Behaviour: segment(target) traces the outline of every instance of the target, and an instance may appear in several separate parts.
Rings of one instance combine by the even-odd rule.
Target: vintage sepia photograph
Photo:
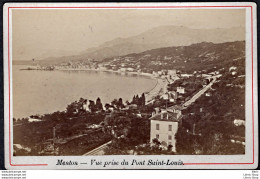
[[[247,65],[248,51],[247,44],[251,43],[248,39],[246,8],[127,8],[13,8],[10,12],[10,59],[11,96],[9,100],[11,137],[10,152],[13,159],[28,156],[34,157],[45,156],[130,156],[178,156],[177,160],[182,163],[181,156],[189,155],[194,156],[245,156],[252,144],[246,140],[246,133],[254,131],[254,127],[246,111],[252,104],[252,99],[247,100],[248,91],[252,91],[250,79],[253,72],[246,70],[251,67]],[[75,161],[56,160],[55,165],[74,165]],[[141,165],[137,161],[132,164]]]
[[[124,155],[197,154],[201,155],[206,154],[222,155],[229,154],[245,154],[245,14],[245,10],[158,10],[155,15],[154,11],[122,10],[13,10],[13,93],[14,155]]]

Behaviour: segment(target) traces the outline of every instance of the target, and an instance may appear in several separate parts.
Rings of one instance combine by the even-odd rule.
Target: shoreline
[[[152,86],[153,87],[142,92],[143,93],[145,94],[145,103],[148,104],[154,101],[154,98],[158,95],[163,95],[161,94],[164,88],[168,83],[167,80],[156,77],[149,73],[135,72],[123,72],[110,70],[96,69],[73,69],[69,68],[65,69],[60,68],[60,69],[51,70],[54,71],[75,71],[88,71],[99,72],[103,72],[110,73],[119,74],[123,76],[126,75],[139,77],[148,78],[152,80],[156,80],[155,84]],[[38,69],[38,70],[42,71],[49,71],[47,70],[42,70]],[[35,69],[33,70],[37,70],[37,69]],[[21,70],[20,68],[19,70]],[[25,70],[27,70],[26,68]]]
[[[154,101],[154,98],[159,95],[163,95],[165,92],[166,89],[167,91],[167,85],[170,83],[166,82],[168,81],[163,79],[157,78],[157,82],[155,86],[146,94],[146,103],[148,104]]]
[[[61,71],[89,71],[104,72],[108,72],[120,74],[125,75],[123,74],[129,75],[127,74],[134,75],[148,77],[153,78],[151,79],[155,79],[157,78],[153,77],[153,75],[149,73],[137,72],[123,72],[111,70],[94,69],[75,69],[71,68],[73,69],[56,69],[54,70]]]

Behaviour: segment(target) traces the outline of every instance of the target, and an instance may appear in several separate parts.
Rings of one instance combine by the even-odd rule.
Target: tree
[[[168,145],[168,151],[172,151],[173,146],[172,145]]]
[[[105,105],[105,109],[108,110],[110,106],[107,102]]]
[[[137,95],[135,96],[134,96],[131,103],[134,104],[140,105],[139,104],[139,96]]]
[[[75,102],[74,102],[70,104],[69,104],[66,109],[68,115],[72,115],[75,109],[75,104],[74,106]]]
[[[119,98],[117,106],[119,107],[117,108],[123,108],[124,106],[122,98]]]
[[[134,95],[131,103],[134,104],[135,104],[136,98],[136,96]]]
[[[111,106],[112,105],[118,109],[120,109],[124,107],[123,101],[122,98],[117,99],[119,100],[115,99],[111,102]]]
[[[136,95],[135,104],[139,105],[139,97],[140,96]]]
[[[94,101],[90,100],[89,99],[89,104],[90,102],[89,107],[90,111],[93,113],[97,111],[97,109]]]
[[[28,123],[29,122],[29,118],[25,118],[22,120],[24,123]]]
[[[153,144],[154,144],[158,146],[161,145],[160,141],[156,138],[155,138],[152,140]]]
[[[127,100],[126,99],[126,104],[128,105],[132,104]]]
[[[145,105],[145,97],[144,93],[143,93],[139,100],[139,104],[143,106]]]
[[[96,101],[96,106],[97,110],[101,111],[102,109],[103,111],[103,106],[99,97],[98,97]]]
[[[80,98],[78,103],[82,104],[86,101],[84,100],[86,99]]]
[[[155,137],[152,141],[154,145],[152,147],[152,151],[156,153],[157,152],[161,151],[161,147],[159,146],[161,146],[161,142],[156,138]]]
[[[115,98],[111,103],[111,105],[116,106],[117,106],[118,102],[117,98],[116,100]]]

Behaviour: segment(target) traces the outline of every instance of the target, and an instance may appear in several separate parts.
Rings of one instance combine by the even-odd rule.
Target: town
[[[18,119],[13,118],[14,130],[14,156],[31,155],[151,155],[202,155],[245,154],[245,58],[243,50],[238,53],[233,52],[234,46],[242,46],[244,42],[229,43],[212,45],[209,51],[204,49],[210,45],[197,44],[186,47],[175,47],[160,49],[160,51],[153,50],[143,53],[105,59],[101,61],[97,61],[90,59],[84,61],[66,62],[50,66],[35,65],[27,69],[48,70],[93,70],[117,73],[124,75],[143,75],[157,80],[157,85],[150,91],[135,95],[131,101],[125,101],[121,98],[115,99],[109,104],[103,104],[99,97],[95,100],[86,99],[85,97],[73,102],[67,106],[66,110],[43,115],[32,115],[28,118]],[[196,57],[191,53],[196,49]],[[24,130],[28,127],[32,130]],[[169,55],[174,51],[174,55]],[[210,53],[212,49],[216,50]],[[224,48],[226,53],[222,52]],[[198,46],[203,48],[195,48]]]

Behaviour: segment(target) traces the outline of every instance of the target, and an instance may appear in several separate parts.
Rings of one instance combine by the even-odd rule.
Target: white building
[[[235,119],[233,122],[235,126],[245,126],[245,120]]]
[[[231,73],[233,76],[237,74],[237,72],[236,71],[232,71]]]
[[[121,68],[118,70],[122,73],[125,73],[126,72],[126,68]]]
[[[150,141],[152,144],[153,140],[153,139],[157,138],[161,143],[162,146],[166,148],[167,147],[170,145],[172,145],[172,151],[175,152],[176,152],[176,145],[175,134],[177,133],[179,122],[180,122],[181,116],[178,117],[178,114],[174,112],[167,111],[163,111],[159,113],[150,118],[151,122],[150,135]]]
[[[29,117],[28,122],[41,122],[43,120],[34,118]]]
[[[208,96],[212,96],[213,95],[209,92],[207,92],[206,91],[205,96],[210,97]]]
[[[177,93],[184,94],[185,92],[185,88],[183,87],[177,87]]]
[[[132,72],[135,70],[132,68],[127,68],[127,71]]]
[[[90,112],[89,105],[90,104],[88,100],[86,100],[83,104],[83,109],[86,111]]]
[[[174,98],[170,98],[169,101],[171,102],[175,102],[175,99]]]
[[[229,69],[229,71],[232,71],[237,70],[237,67],[233,66],[232,65]]]
[[[114,107],[112,106],[107,109],[112,112],[114,111]]]
[[[155,110],[152,112],[152,117],[153,117],[158,114],[159,114],[161,110],[159,109],[161,108],[157,107],[153,109]]]
[[[193,76],[193,74],[181,74],[181,77],[185,77],[188,78]]]
[[[152,71],[154,72],[152,73],[154,77],[158,77],[159,75],[156,71]]]
[[[162,99],[167,100],[171,101],[169,102],[174,102],[177,98],[177,92],[174,91],[170,91],[162,95]]]
[[[169,56],[170,57],[166,56],[164,56],[164,60],[171,60],[173,58]]]
[[[172,78],[173,77],[177,75],[177,73],[176,69],[172,69],[174,70],[168,70],[168,76],[169,74]]]

